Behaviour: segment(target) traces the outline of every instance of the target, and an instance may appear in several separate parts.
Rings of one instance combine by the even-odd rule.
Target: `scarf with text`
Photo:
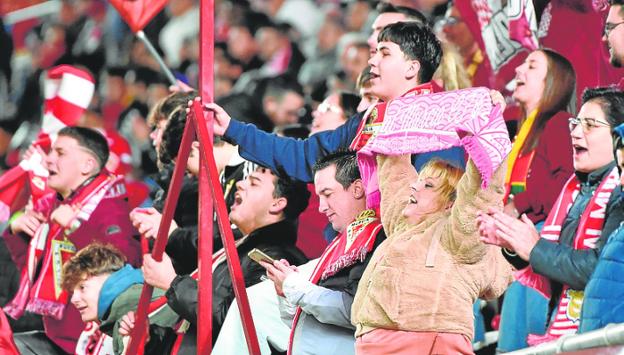
[[[612,192],[619,184],[619,175],[615,167],[602,181],[594,193],[582,214],[576,232],[572,247],[576,250],[595,248],[596,243],[600,237],[606,214],[607,205]],[[530,335],[531,346],[547,341],[553,340],[563,335],[576,333],[579,324],[581,307],[583,300],[583,290],[571,290],[568,285],[564,285],[555,312],[555,317],[544,336]],[[566,184],[548,216],[541,233],[541,238],[558,244],[563,223],[580,190],[580,183],[574,174]],[[551,296],[550,284],[547,278],[534,272],[530,266],[515,273],[514,277],[522,284],[533,288],[547,298]]]
[[[62,226],[50,220],[51,210],[48,215],[48,223],[42,223],[36,231],[29,244],[27,264],[22,272],[20,286],[14,299],[4,307],[5,312],[15,319],[20,318],[25,310],[45,316],[61,319],[68,300],[68,293],[61,288],[63,264],[76,252],[75,246],[67,237],[87,221],[102,199],[126,195],[123,177],[116,177],[106,173],[101,173],[85,186],[79,189],[75,195],[65,200],[61,204],[70,204],[80,208],[68,226]],[[35,275],[39,266],[41,266],[39,273]]]
[[[442,150],[457,146],[463,146],[470,156],[480,173],[482,180],[482,187],[486,188],[494,171],[503,161],[511,149],[511,145],[500,107],[492,105],[489,89],[483,88],[471,88],[427,95],[401,97],[387,103],[385,110],[385,119],[373,138],[369,140],[365,146],[358,151],[358,163],[367,195],[367,206],[372,209],[380,205],[380,196],[375,158],[376,154],[395,155],[423,153]]]
[[[371,139],[382,126],[385,115],[386,103],[382,102],[377,104],[371,105],[367,110],[357,129],[357,133],[349,148],[358,151],[367,144],[368,140]],[[433,87],[431,83],[426,83],[415,87],[406,93],[401,97],[412,97],[422,95],[430,94],[434,92]]]

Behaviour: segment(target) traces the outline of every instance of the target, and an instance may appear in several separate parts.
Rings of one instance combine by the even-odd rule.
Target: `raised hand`
[[[501,112],[505,111],[506,106],[506,102],[503,96],[499,91],[495,90],[490,90],[490,95],[492,102],[493,106],[500,105]]]
[[[20,216],[11,222],[10,227],[12,233],[16,234],[21,232],[33,237],[36,231],[39,227],[46,219],[44,215],[31,209],[26,209],[24,213]]]
[[[56,223],[65,228],[70,227],[71,223],[75,218],[79,211],[80,210],[78,206],[65,204],[58,207],[51,213],[50,217],[51,221]]]
[[[295,266],[291,266],[284,258],[280,260],[275,260],[273,264],[263,261],[259,263],[267,270],[267,274],[268,278],[274,282],[276,293],[280,296],[284,297],[283,288],[283,283],[287,276],[294,272],[299,272]]]
[[[214,103],[207,103],[203,105],[204,114],[208,111],[212,111],[214,114],[214,118],[213,122],[214,126],[214,134],[222,137],[229,126],[231,119],[230,115],[221,107]],[[189,111],[194,101],[189,101],[188,105],[187,112]],[[198,101],[202,99],[198,98],[194,99]]]
[[[130,311],[125,315],[121,318],[119,326],[119,334],[123,336],[129,336],[131,333],[134,327],[135,319],[135,313],[134,311]]]
[[[145,282],[152,286],[165,290],[169,289],[172,282],[176,276],[171,260],[167,254],[163,253],[162,261],[159,262],[154,260],[151,254],[145,254],[144,256],[142,269]]]
[[[530,219],[524,213],[519,220],[501,212],[497,212],[492,215],[496,229],[496,235],[508,244],[508,249],[515,251],[518,255],[520,257],[526,261],[529,261],[530,253],[539,240],[540,238],[539,233]]]
[[[130,214],[130,219],[134,227],[138,230],[140,234],[147,238],[156,238],[162,217],[162,214],[155,209],[150,207],[151,208],[135,208]],[[178,227],[174,220],[172,220],[169,230],[169,234]]]

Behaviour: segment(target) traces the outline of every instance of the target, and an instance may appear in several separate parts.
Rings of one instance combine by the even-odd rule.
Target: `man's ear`
[[[410,80],[414,78],[418,78],[419,73],[421,68],[421,63],[417,60],[411,60],[409,65],[406,71],[406,77],[409,81]]]
[[[277,214],[282,213],[287,205],[288,201],[285,197],[281,197],[274,199],[273,203],[270,205],[269,209],[269,213],[273,214]]]
[[[351,187],[352,193],[355,199],[360,199],[365,197],[365,189],[363,183],[361,179],[356,179],[351,185]]]
[[[95,172],[99,170],[99,163],[94,157],[90,156],[82,162],[81,171],[80,169],[81,174],[86,175],[91,175]]]

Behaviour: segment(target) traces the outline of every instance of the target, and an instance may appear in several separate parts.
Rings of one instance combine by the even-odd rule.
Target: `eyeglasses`
[[[444,17],[440,22],[440,25],[441,27],[452,26],[457,24],[464,21],[463,20],[463,19],[458,17],[452,16],[446,16],[448,17]]]
[[[610,32],[618,26],[622,24],[624,24],[624,21],[617,23],[605,23],[604,29],[603,33],[605,37],[609,37]]]
[[[316,111],[317,111],[322,114],[329,112],[333,112],[337,114],[343,114],[343,111],[339,106],[335,105],[329,103],[324,101],[325,102],[323,102],[317,106]]]
[[[571,132],[580,124],[584,133],[588,133],[590,131],[594,128],[602,126],[610,127],[610,124],[606,122],[592,118],[572,117],[568,119],[569,124],[569,128]]]

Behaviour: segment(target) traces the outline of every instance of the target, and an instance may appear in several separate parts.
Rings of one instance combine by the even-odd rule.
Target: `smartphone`
[[[253,248],[248,254],[249,257],[256,262],[259,263],[262,261],[272,264],[274,263],[274,259],[269,256],[260,250],[256,248]]]

